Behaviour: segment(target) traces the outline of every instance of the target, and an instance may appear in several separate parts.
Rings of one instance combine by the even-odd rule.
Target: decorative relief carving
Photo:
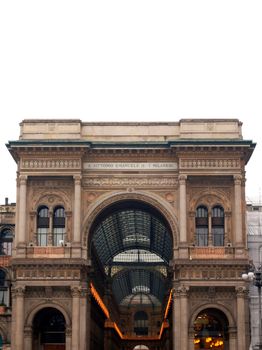
[[[15,286],[17,287],[13,287],[12,290],[12,296],[15,297],[24,297],[26,288],[24,287],[26,286]]]
[[[241,167],[240,160],[238,159],[181,159],[180,162],[180,168],[186,169],[195,168],[239,168]]]
[[[163,176],[159,177],[134,177],[136,178],[129,177],[117,177],[92,177],[84,178],[83,182],[83,186],[94,187],[127,187],[131,186],[140,187],[173,187],[177,186],[177,180],[173,177],[167,177]]]
[[[194,268],[193,270],[191,266],[184,267],[179,270],[179,275],[180,279],[191,280],[204,280],[202,279],[208,280],[233,279],[239,279],[241,275],[241,267],[235,267],[237,268],[232,267],[228,267],[222,266],[224,267],[214,266],[198,265],[198,268]]]
[[[64,179],[54,180],[49,179],[47,180],[29,180],[30,182],[30,186],[34,188],[41,189],[45,188],[52,189],[71,188],[73,188],[73,181],[68,181],[68,179]]]
[[[45,287],[28,287],[26,291],[26,297],[32,299],[43,299],[47,298],[60,299],[70,298],[71,297],[70,290],[68,287],[61,287],[47,286]]]
[[[16,276],[17,280],[40,280],[38,279],[44,280],[42,279],[49,280],[79,280],[80,278],[80,273],[79,269],[70,269],[55,268],[52,266],[48,267],[34,268],[21,268],[16,272]]]
[[[80,169],[81,167],[81,161],[78,159],[31,159],[29,160],[23,160],[21,166],[22,169],[55,169],[53,168],[60,169]]]

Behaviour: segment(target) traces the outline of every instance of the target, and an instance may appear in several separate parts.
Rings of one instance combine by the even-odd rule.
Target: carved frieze
[[[123,187],[128,187],[132,186],[137,187],[173,187],[177,186],[177,179],[172,176],[162,176],[154,177],[150,176],[146,177],[135,177],[127,176],[129,177],[105,176],[95,176],[93,177],[85,177],[83,180],[83,186],[95,188],[106,187],[112,188]]]
[[[243,270],[243,266],[237,267],[232,266],[232,267],[219,266],[199,265],[198,268],[192,268],[192,266],[188,266],[184,267],[179,270],[179,278],[182,280],[211,280],[209,281],[216,280],[225,280],[240,279],[241,274]]]
[[[21,164],[21,169],[81,169],[81,161],[78,159],[53,159],[40,158],[36,159],[24,159]]]
[[[242,166],[239,159],[213,159],[215,158],[209,159],[205,159],[207,158],[201,159],[193,158],[191,159],[181,159],[179,165],[180,169],[193,169],[191,168],[198,169],[208,169],[212,168],[225,169],[232,168],[236,169],[237,167],[238,169]]]
[[[49,266],[51,267],[43,267],[39,269],[34,267],[30,268],[19,268],[16,272],[16,279],[19,280],[79,280],[80,278],[80,273],[79,269],[65,269],[57,267]]]

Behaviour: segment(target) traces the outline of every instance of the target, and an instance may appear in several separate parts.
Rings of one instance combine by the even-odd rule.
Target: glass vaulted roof
[[[168,289],[166,283],[167,269],[169,262],[172,258],[172,238],[169,227],[164,218],[151,206],[133,201],[129,202],[118,203],[105,211],[97,218],[93,228],[93,234],[91,244],[93,252],[103,267],[105,272],[112,279],[112,287],[113,293],[118,304],[124,306],[143,304],[146,305],[151,304],[155,306],[161,305],[166,293]]]

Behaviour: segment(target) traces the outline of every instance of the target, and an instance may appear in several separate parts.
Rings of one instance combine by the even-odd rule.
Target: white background
[[[260,172],[262,157],[261,135],[262,97],[262,1],[202,0],[182,1],[154,0],[114,0],[70,1],[44,0],[23,1],[1,0],[0,5],[0,153],[1,160],[0,183],[0,205],[7,196],[11,202],[15,202],[15,187],[16,165],[5,146],[8,141],[19,139],[19,122],[27,118],[75,118],[87,121],[177,121],[183,118],[239,118],[243,123],[243,136],[256,142],[257,146],[247,168],[246,192],[248,199],[262,202],[262,176]]]

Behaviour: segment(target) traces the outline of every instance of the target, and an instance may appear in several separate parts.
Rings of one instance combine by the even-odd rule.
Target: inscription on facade
[[[85,162],[84,165],[84,169],[91,170],[176,170],[177,168],[177,163],[175,162],[154,162],[150,163],[144,162],[98,162],[100,163],[92,162]]]

